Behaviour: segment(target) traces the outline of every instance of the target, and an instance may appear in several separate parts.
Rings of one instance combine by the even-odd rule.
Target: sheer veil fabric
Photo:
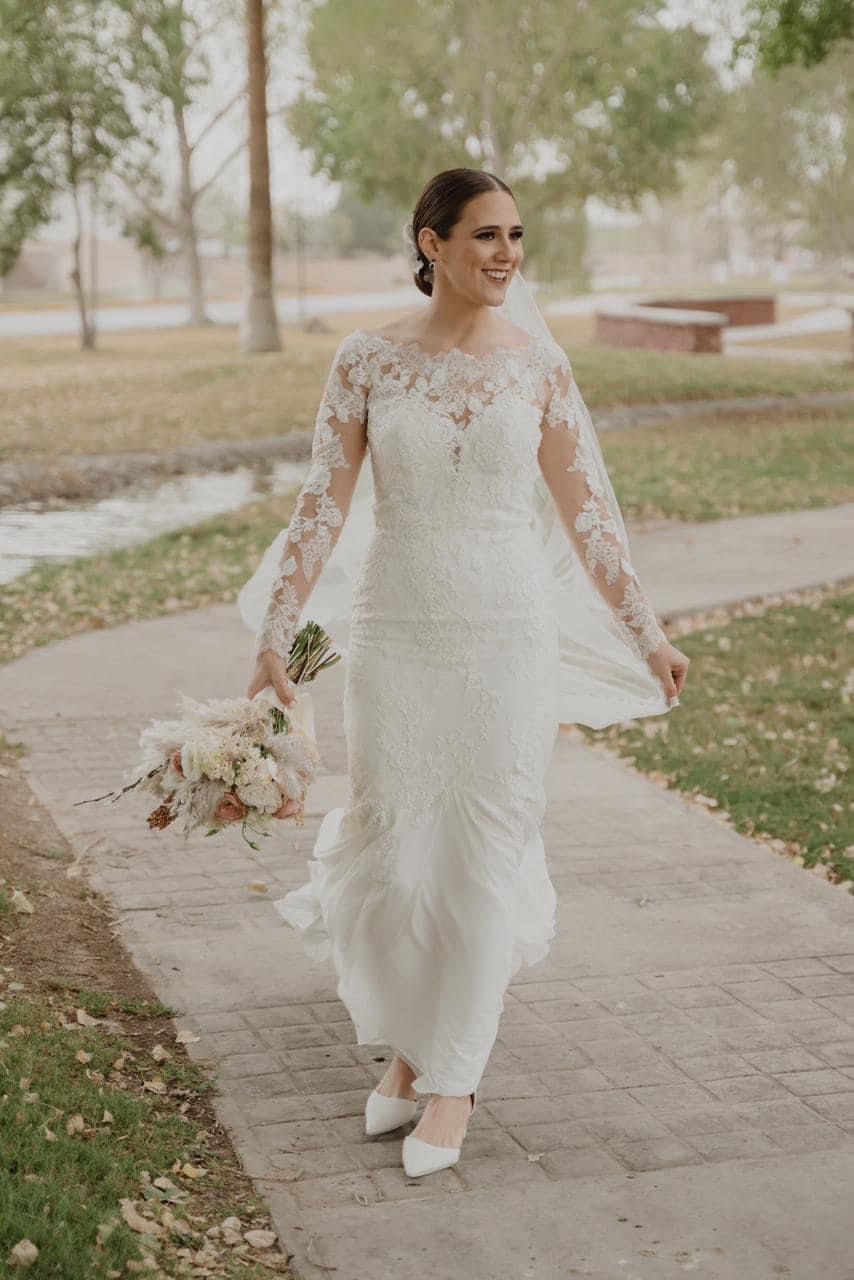
[[[598,589],[566,527],[546,481],[541,474],[535,478],[530,497],[531,524],[549,568],[558,622],[557,720],[562,724],[583,724],[593,728],[669,712],[679,701],[669,702],[661,681],[650,668],[636,634],[616,613]],[[327,630],[339,651],[347,661],[354,590],[374,531],[375,497],[371,465],[362,466],[346,519],[311,591],[308,614]],[[592,496],[585,519],[594,521],[621,541],[620,568],[634,578],[624,521],[602,455],[598,437],[580,392],[572,377],[568,398],[573,429],[578,433],[578,451]],[[280,570],[280,562],[289,530],[285,527],[267,548],[257,569],[238,595],[238,606],[244,623],[257,633]],[[521,273],[516,271],[498,312],[540,341],[551,343],[568,368],[564,352],[554,339]]]

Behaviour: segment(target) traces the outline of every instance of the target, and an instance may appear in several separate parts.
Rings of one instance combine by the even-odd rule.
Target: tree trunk
[[[75,215],[75,236],[73,244],[73,261],[71,277],[75,292],[80,319],[80,332],[81,350],[93,350],[95,346],[95,337],[94,328],[89,319],[82,276],[82,253],[83,231],[79,194],[76,186],[72,186],[71,190]]]
[[[195,219],[195,195],[192,185],[192,152],[187,135],[183,109],[179,104],[172,103],[178,139],[180,170],[179,227],[187,274],[188,297],[190,312],[188,323],[192,325],[205,325],[211,323],[205,310],[203,281],[200,257],[198,250],[198,234]]]
[[[282,350],[272,288],[272,213],[271,209],[266,88],[267,74],[264,29],[264,0],[246,0],[246,16],[248,64],[249,140],[250,195],[249,204],[249,297],[243,332],[243,349],[248,352],[265,352]]]

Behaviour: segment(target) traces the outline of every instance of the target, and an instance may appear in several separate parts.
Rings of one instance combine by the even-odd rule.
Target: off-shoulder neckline
[[[483,362],[490,359],[496,355],[528,351],[547,341],[544,337],[533,336],[527,344],[504,345],[496,347],[488,352],[478,355],[464,351],[458,347],[453,347],[432,353],[424,349],[417,339],[399,341],[381,334],[363,329],[355,329],[353,333],[362,335],[401,350],[414,351],[429,360],[445,357],[458,357],[471,362]]]

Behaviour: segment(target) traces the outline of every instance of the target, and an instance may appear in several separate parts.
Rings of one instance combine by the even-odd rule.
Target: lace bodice
[[[539,338],[477,356],[455,349],[430,353],[417,342],[403,342],[357,329],[338,345],[318,410],[310,466],[287,531],[280,567],[256,641],[256,654],[271,649],[286,660],[304,607],[344,525],[366,451],[371,448],[377,529],[396,536],[401,558],[408,544],[430,554],[409,562],[397,576],[397,606],[402,582],[417,598],[420,580],[440,558],[445,591],[438,607],[477,612],[480,573],[500,581],[503,556],[516,534],[530,528],[533,480],[540,469],[566,530],[596,586],[636,651],[645,659],[665,638],[638,580],[602,492],[596,467],[586,448],[579,424],[581,400],[567,354],[551,339]],[[458,597],[452,590],[454,564],[467,561],[468,576]],[[477,560],[478,532],[491,530],[489,546],[484,532],[483,566]],[[422,598],[423,613],[438,606],[434,595]],[[509,606],[524,604],[524,595],[505,593]],[[518,580],[523,562],[517,559],[512,570]],[[507,534],[504,542],[493,540],[496,530]]]

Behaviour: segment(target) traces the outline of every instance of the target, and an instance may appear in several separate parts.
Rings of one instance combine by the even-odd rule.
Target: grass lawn
[[[850,660],[854,630],[854,587],[825,589],[784,598],[753,617],[747,613],[672,639],[691,659],[688,680],[678,708],[668,715],[584,732],[669,787],[698,796],[739,831],[762,840],[838,882],[854,880],[854,678]]]
[[[602,433],[600,438],[606,463],[624,512],[630,517],[665,517],[696,521],[808,508],[818,508],[854,500],[854,407],[846,409],[744,417],[731,421],[697,419]]]
[[[275,1247],[257,1248],[253,1230],[270,1230],[269,1216],[218,1121],[211,1099],[212,1076],[190,1058],[176,1034],[171,1011],[159,1002],[116,939],[110,906],[72,873],[72,851],[31,794],[20,766],[21,749],[0,739],[0,867],[0,930],[3,960],[0,981],[0,1276],[26,1275],[37,1280],[110,1280],[137,1272],[163,1276],[214,1275],[230,1280],[290,1275],[285,1255]],[[28,1267],[15,1263],[15,1248],[33,1257]],[[23,897],[31,911],[15,909]]]
[[[96,353],[81,353],[71,338],[8,340],[0,346],[0,377],[4,392],[0,412],[0,462],[21,459],[49,462],[60,455],[158,450],[204,441],[255,439],[312,427],[331,357],[339,339],[356,327],[378,328],[390,317],[383,312],[334,317],[334,331],[324,335],[284,328],[285,352],[248,358],[240,353],[236,328],[230,326],[104,335]],[[553,320],[553,331],[569,352],[581,391],[592,408],[632,403],[810,391],[854,389],[854,365],[790,365],[767,358],[748,359],[632,351],[589,344],[584,322],[569,316]]]
[[[670,423],[657,428],[609,430],[601,435],[604,456],[627,521],[664,517],[697,521],[808,507],[822,507],[854,499],[854,410],[753,421]],[[184,530],[163,534],[146,543],[92,557],[40,566],[0,588],[0,663],[76,632],[231,600],[254,569],[264,548],[290,519],[295,497],[294,493],[258,501]]]
[[[853,358],[854,345],[850,330],[813,333],[806,333],[774,338],[764,339],[750,348],[760,359],[763,353],[763,348],[776,348],[814,351],[818,353],[826,352],[843,353]]]

